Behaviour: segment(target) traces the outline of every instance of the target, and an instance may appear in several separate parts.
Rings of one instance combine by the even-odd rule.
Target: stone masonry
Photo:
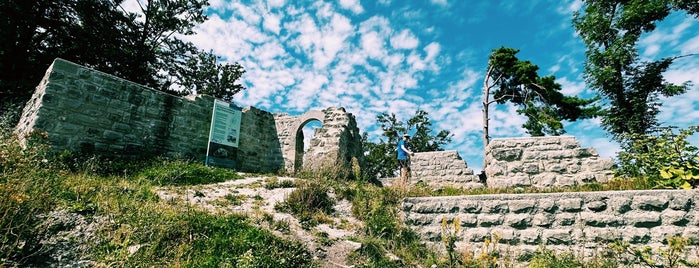
[[[462,231],[457,234],[459,241],[456,247],[476,249],[481,248],[485,239],[495,234],[501,237],[500,244],[510,246],[512,251],[521,253],[530,252],[543,245],[552,250],[582,252],[587,254],[617,240],[625,241],[634,247],[650,246],[656,248],[666,247],[666,238],[679,235],[692,240],[688,252],[694,255],[684,257],[697,259],[699,250],[699,190],[645,190],[639,191],[577,192],[567,193],[533,194],[515,194],[406,198],[403,203],[404,219],[409,226],[425,239],[435,242],[441,241],[442,225],[443,218],[451,223],[455,218],[459,218]]]
[[[181,98],[161,92],[103,73],[98,72],[57,58],[49,68],[30,101],[26,105],[16,130],[22,137],[36,128],[48,132],[50,141],[54,149],[93,154],[112,155],[127,157],[137,157],[161,155],[204,158],[206,150],[213,98],[205,96],[188,99]]]
[[[521,187],[525,186],[542,187],[550,187],[555,186],[564,187],[593,182],[606,182],[613,177],[613,162],[611,158],[601,158],[593,148],[581,148],[575,137],[567,136],[550,136],[548,137],[539,137],[496,139],[492,140],[486,150],[484,169],[487,177],[487,186],[491,188]]]
[[[321,111],[311,111],[299,116],[291,116],[287,114],[275,114],[279,136],[279,139],[285,155],[285,169],[289,172],[297,171],[303,168],[313,170],[325,167],[324,165],[334,165],[338,163],[345,165],[351,163],[353,157],[361,158],[363,152],[360,133],[353,115],[342,108],[331,107]],[[321,128],[316,129],[308,151],[304,153],[302,128],[308,123],[315,120],[322,123]]]
[[[431,187],[442,187],[447,186],[458,187],[467,189],[483,187],[484,186],[480,181],[478,176],[474,174],[473,170],[467,166],[467,163],[459,155],[457,151],[445,151],[425,152],[415,153],[411,158],[411,170],[412,177],[409,183],[414,184],[418,182],[422,182],[427,184]]]
[[[203,161],[206,154],[214,98],[209,96],[195,96],[183,98],[161,92],[97,71],[60,59],[55,59],[31,99],[26,105],[21,118],[15,130],[21,138],[38,129],[47,132],[52,147],[57,151],[67,150],[72,152],[132,158],[154,156],[181,157]],[[299,147],[298,137],[303,140],[301,129],[309,120],[322,121],[321,134],[313,141],[309,150],[315,158],[327,155],[329,159],[316,159],[334,164],[347,165],[350,158],[362,156],[361,141],[354,116],[341,108],[329,108],[323,111],[311,111],[301,116],[277,115],[252,107],[246,107],[242,112],[237,168],[242,171],[253,172],[274,172],[284,169],[291,172],[296,170],[295,164],[304,151]]]

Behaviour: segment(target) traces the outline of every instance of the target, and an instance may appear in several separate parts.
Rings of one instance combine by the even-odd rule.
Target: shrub
[[[699,130],[699,126],[692,126],[686,129],[679,130],[677,134],[670,128],[664,128],[652,134],[631,136],[622,145],[623,151],[618,154],[620,165],[617,173],[619,177],[635,179],[639,182],[640,188],[688,188],[695,188],[699,186],[699,149],[689,143],[687,139]]]
[[[323,215],[327,215],[333,213],[334,200],[330,197],[328,193],[330,189],[327,185],[316,181],[312,181],[308,183],[302,184],[296,189],[290,193],[286,201],[275,204],[275,209],[283,212],[287,212],[299,217],[300,221],[305,222],[310,222],[314,226],[318,221],[322,221]]]

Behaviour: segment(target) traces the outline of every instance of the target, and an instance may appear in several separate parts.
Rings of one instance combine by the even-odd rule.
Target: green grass
[[[47,266],[47,253],[40,243],[42,238],[50,237],[58,231],[41,224],[41,216],[53,210],[63,210],[83,216],[98,227],[93,230],[95,239],[75,242],[87,247],[86,255],[78,258],[90,260],[94,266],[139,267],[317,267],[309,251],[302,244],[274,236],[270,231],[250,225],[256,221],[249,216],[212,214],[181,201],[160,199],[153,189],[164,186],[185,186],[215,183],[242,178],[236,172],[179,159],[153,159],[141,161],[122,161],[92,156],[81,156],[65,153],[53,155],[44,141],[45,134],[38,132],[30,138],[26,147],[22,147],[9,130],[0,130],[0,222],[0,266]],[[277,209],[289,212],[306,222],[306,227],[328,221],[338,199],[346,199],[352,203],[352,215],[363,222],[353,240],[362,244],[361,248],[350,255],[350,264],[356,267],[429,267],[434,264],[440,267],[494,267],[495,260],[520,259],[494,247],[484,255],[467,258],[467,254],[452,251],[452,256],[430,247],[400,220],[399,206],[405,196],[523,193],[541,193],[567,191],[599,191],[639,189],[639,184],[630,180],[557,189],[522,188],[514,189],[494,189],[484,188],[468,190],[449,188],[434,190],[426,186],[412,187],[409,192],[397,188],[381,187],[359,180],[338,179],[317,174],[303,174],[307,178],[296,181],[272,179],[265,182],[265,188],[297,187]],[[687,242],[678,238],[669,242],[670,249],[631,248],[627,245],[612,245],[601,255],[591,260],[579,260],[576,255],[555,254],[543,249],[526,257],[532,267],[609,267],[630,263],[640,264],[660,258],[671,249],[679,252],[665,263],[691,265],[673,257],[681,255]],[[290,222],[276,221],[266,213],[259,221],[269,222],[270,228],[287,234],[291,231]],[[317,233],[316,242],[327,245],[334,243],[326,233]],[[229,194],[219,201],[232,204],[240,203],[241,196]]]
[[[241,178],[231,170],[207,167],[200,164],[183,160],[156,159],[143,161],[120,161],[91,156],[78,156],[66,153],[52,155],[43,140],[47,136],[39,132],[31,138],[27,147],[23,148],[9,130],[2,130],[0,140],[0,214],[0,266],[45,266],[51,263],[48,253],[39,242],[66,227],[41,225],[42,215],[53,210],[62,210],[81,215],[90,222],[99,226],[93,230],[95,238],[88,241],[73,241],[87,248],[84,256],[76,256],[83,260],[89,260],[96,266],[143,267],[315,267],[308,249],[300,243],[279,238],[268,231],[251,225],[241,216],[211,214],[183,202],[161,200],[155,193],[154,188],[162,186],[179,186],[214,183]]]

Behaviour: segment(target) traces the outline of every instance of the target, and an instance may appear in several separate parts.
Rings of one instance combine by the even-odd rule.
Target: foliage
[[[300,221],[315,225],[322,221],[325,215],[328,215],[334,212],[333,208],[335,201],[330,197],[328,193],[330,189],[327,185],[317,181],[311,181],[301,185],[291,193],[285,201],[275,205],[275,209],[284,212],[288,212],[298,217]]]
[[[461,234],[461,230],[460,219],[457,217],[452,220],[451,226],[448,222],[447,219],[444,215],[442,219],[441,230],[441,234],[442,242],[445,247],[448,257],[450,267],[454,267],[456,265],[460,263],[460,258],[457,256],[455,244]]]
[[[33,133],[27,140],[26,147],[22,147],[18,139],[8,129],[2,128],[0,132],[0,216],[0,266],[5,266],[4,263],[22,266],[25,262],[29,262],[41,254],[42,248],[38,237],[43,237],[49,230],[39,224],[41,222],[40,215],[51,210],[56,202],[54,197],[57,192],[56,186],[60,182],[59,169],[47,161],[48,147],[45,143],[46,134],[39,131]]]
[[[428,113],[426,111],[418,109],[413,116],[405,122],[399,120],[395,114],[382,113],[377,116],[377,121],[381,125],[382,135],[378,143],[368,141],[366,132],[362,137],[365,153],[366,166],[364,172],[365,179],[372,180],[382,177],[389,177],[393,176],[398,167],[397,156],[397,145],[399,140],[404,133],[412,134],[407,146],[414,152],[439,151],[444,150],[443,146],[451,142],[452,134],[447,130],[438,131],[435,135]]]
[[[648,246],[642,247],[636,247],[632,246],[627,242],[619,241],[613,242],[608,245],[608,250],[610,253],[610,259],[616,260],[621,264],[627,265],[630,264],[640,264],[649,267],[665,267],[669,268],[686,267],[699,267],[699,261],[688,261],[687,257],[696,257],[696,253],[691,251],[688,247],[691,242],[689,238],[678,236],[673,236],[666,239],[666,246],[659,248],[652,248]]]
[[[573,22],[577,32],[587,46],[585,69],[585,74],[588,86],[606,98],[608,103],[602,114],[602,126],[616,139],[620,141],[632,135],[647,134],[659,125],[656,117],[661,106],[660,97],[676,96],[684,93],[691,85],[689,81],[679,85],[666,81],[663,74],[676,59],[690,55],[671,57],[643,62],[638,54],[637,44],[642,35],[653,31],[656,27],[656,23],[667,17],[672,11],[684,10],[695,16],[699,16],[699,5],[696,1],[674,0],[646,1],[633,1],[611,0],[609,1],[585,1],[584,10],[575,13]]]
[[[517,112],[526,116],[528,120],[523,126],[531,136],[542,136],[546,134],[557,135],[565,133],[561,120],[574,121],[578,119],[585,119],[594,117],[598,115],[599,107],[592,105],[597,99],[585,99],[573,96],[566,96],[561,93],[561,85],[555,82],[555,76],[540,77],[537,73],[539,67],[526,60],[521,60],[515,55],[520,51],[512,48],[502,47],[494,50],[489,57],[489,64],[484,81],[483,94],[483,110],[484,144],[487,145],[489,140],[489,123],[488,106],[493,103],[503,104],[509,102],[519,107]]]
[[[98,228],[81,227],[81,237],[69,237],[72,244],[85,249],[87,255],[74,256],[61,260],[66,264],[80,260],[89,260],[90,265],[126,267],[221,267],[310,267],[314,265],[308,250],[300,243],[277,238],[269,232],[249,225],[239,216],[209,214],[172,200],[162,200],[155,194],[154,187],[163,184],[207,183],[225,178],[236,178],[201,165],[178,160],[158,160],[148,163],[121,163],[94,157],[79,157],[68,154],[51,155],[43,133],[36,131],[23,148],[9,129],[2,128],[0,143],[0,213],[5,216],[0,218],[0,266],[41,267],[51,265],[50,249],[43,244],[46,239],[71,226],[44,224],[45,215],[51,211],[62,210],[72,214],[79,214]],[[123,168],[135,168],[124,173]],[[83,236],[92,238],[83,242]],[[116,167],[104,167],[112,163]],[[83,159],[86,163],[78,164]]]
[[[428,258],[429,253],[424,243],[422,243],[416,233],[405,226],[400,220],[398,207],[403,197],[400,190],[388,187],[379,187],[359,181],[348,187],[347,192],[343,196],[348,197],[352,204],[352,215],[365,223],[359,240],[362,244],[362,248],[352,256],[352,264],[358,267],[404,267],[423,262]],[[387,258],[389,252],[396,254],[400,261]]]
[[[0,16],[7,19],[0,23],[0,34],[10,41],[0,43],[0,103],[18,102],[23,103],[28,99],[47,68],[55,58],[61,58],[138,83],[163,91],[180,94],[196,91],[227,99],[244,88],[236,82],[245,71],[239,64],[216,64],[217,57],[210,52],[199,51],[192,43],[180,40],[181,36],[193,34],[193,28],[207,19],[202,10],[208,5],[208,0],[135,0],[140,10],[135,13],[122,8],[122,0],[57,0],[35,1],[10,0],[0,2]]]
[[[687,139],[699,130],[699,126],[693,126],[679,130],[677,134],[670,128],[661,128],[655,133],[647,135],[642,134],[630,135],[622,145],[622,151],[618,153],[619,165],[616,176],[642,181],[650,187],[657,188],[696,188],[699,184],[699,148],[690,144]]]
[[[533,255],[532,259],[527,267],[530,268],[539,268],[556,267],[565,268],[586,267],[590,267],[582,264],[576,257],[576,256],[569,252],[562,253],[558,253],[544,247],[541,247],[536,250]]]
[[[222,182],[229,180],[241,179],[242,177],[233,170],[217,167],[211,167],[205,166],[199,163],[195,163],[183,160],[176,159],[174,160],[165,160],[155,161],[151,166],[144,169],[136,175],[146,179],[152,182],[156,185],[189,185],[206,184]]]

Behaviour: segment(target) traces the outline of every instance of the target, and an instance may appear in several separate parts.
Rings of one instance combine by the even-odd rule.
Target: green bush
[[[637,181],[640,188],[695,188],[699,186],[699,149],[689,143],[687,139],[699,130],[699,126],[692,126],[685,129],[679,130],[677,135],[672,128],[664,128],[652,134],[630,136],[622,145],[623,151],[619,153],[619,167],[616,176]]]
[[[300,221],[309,223],[313,226],[323,220],[322,219],[324,215],[328,215],[334,212],[333,206],[335,205],[335,201],[329,196],[330,187],[324,183],[316,181],[311,181],[309,182],[300,184],[299,187],[290,193],[286,201],[278,203],[274,206],[276,210],[290,213],[298,217]]]

